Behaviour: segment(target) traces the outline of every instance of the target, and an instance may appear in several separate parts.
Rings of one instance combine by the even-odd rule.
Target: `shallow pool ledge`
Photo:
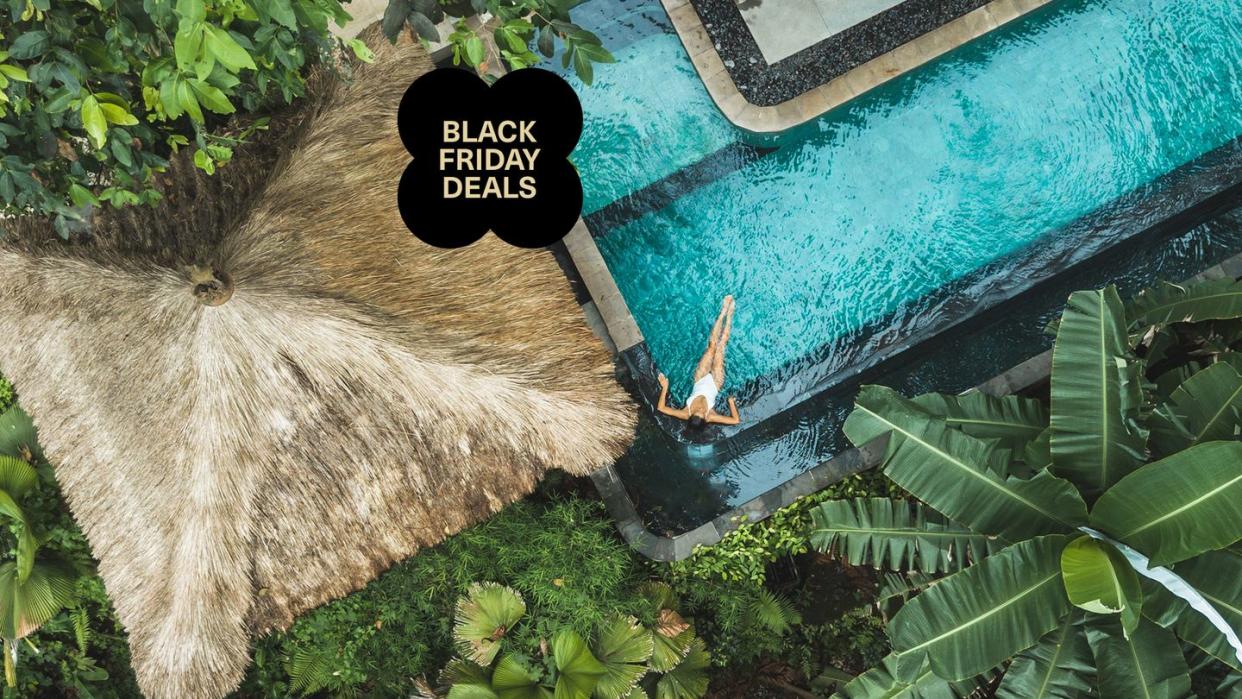
[[[1051,2],[1051,0],[995,0],[854,68],[816,88],[776,105],[762,106],[751,103],[738,90],[692,4],[687,0],[660,0],[707,90],[721,112],[736,126],[755,133],[780,132],[813,119],[849,100]]]

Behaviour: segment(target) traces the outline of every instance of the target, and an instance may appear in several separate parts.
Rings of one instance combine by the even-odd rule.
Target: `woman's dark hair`
[[[702,429],[707,424],[704,417],[693,413],[688,419],[689,427],[696,429]]]

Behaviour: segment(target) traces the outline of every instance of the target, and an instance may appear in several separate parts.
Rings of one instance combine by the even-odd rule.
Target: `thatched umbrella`
[[[156,210],[129,210],[96,221],[91,242],[72,246],[42,242],[41,226],[25,221],[0,250],[0,371],[16,383],[77,521],[89,539],[117,613],[128,629],[138,683],[151,697],[221,696],[236,687],[244,674],[252,636],[288,625],[298,613],[358,588],[393,563],[526,495],[549,467],[583,474],[616,458],[632,437],[632,412],[604,349],[589,331],[551,254],[513,248],[490,237],[464,250],[427,248],[405,230],[394,202],[398,177],[409,160],[395,129],[396,107],[406,86],[431,65],[417,44],[390,45],[370,32],[377,64],[360,68],[351,83],[318,79],[320,94],[274,124],[287,125],[212,178],[201,177],[181,158],[168,174],[166,201]]]

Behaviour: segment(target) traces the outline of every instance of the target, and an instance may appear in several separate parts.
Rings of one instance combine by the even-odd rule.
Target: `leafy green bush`
[[[0,19],[0,156],[0,202],[3,213],[52,215],[57,232],[67,236],[73,221],[82,219],[81,206],[106,202],[116,206],[152,202],[160,196],[151,186],[153,174],[165,169],[170,152],[193,145],[195,163],[208,172],[231,158],[234,145],[249,133],[222,133],[223,116],[238,110],[253,111],[303,95],[306,66],[329,57],[340,43],[329,35],[329,22],[344,23],[349,17],[338,0],[193,0],[85,0],[53,3],[49,0],[7,0],[7,11]],[[355,52],[365,52],[363,45],[352,41]]]
[[[812,524],[811,514],[818,504],[830,500],[874,495],[885,497],[901,492],[876,471],[872,470],[850,476],[815,493],[805,496],[758,522],[745,522],[715,545],[708,547],[699,547],[685,560],[671,563],[670,578],[676,588],[699,581],[744,582],[756,590],[762,588],[767,578],[768,566],[782,557],[799,555],[809,550],[807,537]]]
[[[529,500],[512,504],[496,515],[397,565],[362,590],[303,615],[285,634],[275,634],[260,641],[242,694],[253,696],[285,696],[290,690],[286,664],[295,657],[317,657],[332,666],[334,689],[364,689],[378,696],[403,695],[411,690],[411,678],[438,673],[454,655],[453,620],[457,601],[475,582],[487,581],[509,586],[523,594],[529,617],[506,641],[514,651],[536,657],[541,643],[568,627],[585,637],[616,616],[640,615],[644,604],[636,589],[646,576],[638,557],[617,537],[599,502],[574,498],[545,503]]]

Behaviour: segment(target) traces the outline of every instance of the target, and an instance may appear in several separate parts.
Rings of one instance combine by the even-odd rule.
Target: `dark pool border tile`
[[[910,71],[992,30],[1051,2],[1051,0],[993,0],[968,11],[931,30],[857,65],[830,79],[819,78],[820,85],[772,104],[757,103],[741,92],[730,70],[738,67],[737,60],[730,58],[731,66],[725,63],[717,49],[717,41],[706,27],[698,9],[690,0],[660,0],[708,92],[720,110],[735,126],[757,134],[777,133],[806,122],[895,77]],[[812,62],[800,71],[807,76],[816,75],[820,67]]]
[[[775,105],[809,91],[873,59],[987,4],[988,0],[907,0],[775,63],[767,63],[745,21],[735,0],[689,0],[697,11],[725,66],[741,94],[752,104],[767,106]]]

